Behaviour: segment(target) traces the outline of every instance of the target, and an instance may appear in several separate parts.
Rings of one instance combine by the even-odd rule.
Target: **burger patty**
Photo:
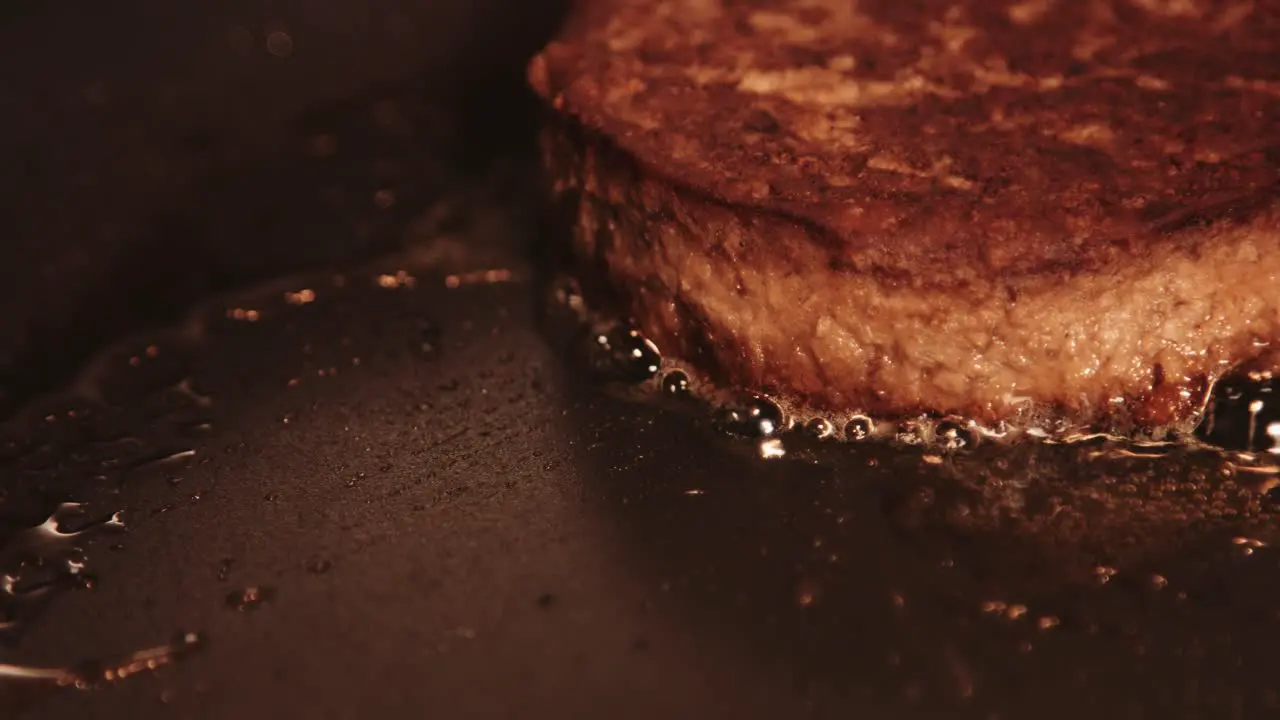
[[[1195,0],[1032,0],[1020,3],[805,0],[598,0],[583,3],[561,34],[529,65],[530,82],[556,111],[543,140],[554,192],[573,208],[576,256],[624,298],[638,325],[659,347],[725,383],[771,394],[821,412],[861,412],[876,415],[957,414],[985,422],[1052,418],[1071,426],[1182,427],[1194,422],[1208,388],[1229,369],[1267,360],[1280,320],[1280,3],[1269,0],[1233,4]]]

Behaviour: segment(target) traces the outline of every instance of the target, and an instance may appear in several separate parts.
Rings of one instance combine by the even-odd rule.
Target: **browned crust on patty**
[[[585,5],[562,37],[530,65],[530,81],[559,112],[543,143],[555,191],[574,211],[575,249],[624,299],[641,328],[665,350],[724,382],[770,393],[809,410],[883,415],[958,414],[984,421],[1031,420],[1125,431],[1170,426],[1188,430],[1209,386],[1227,370],[1272,354],[1280,325],[1280,10],[1275,1],[1208,5],[1189,0],[931,4],[906,16],[891,3],[610,0]]]
[[[764,392],[803,412],[865,414],[884,418],[956,414],[983,422],[1011,421],[1071,431],[1087,427],[1124,433],[1160,429],[1190,430],[1212,384],[1228,370],[1250,361],[1274,365],[1273,339],[1280,335],[1280,297],[1265,290],[1280,281],[1280,209],[1252,223],[1223,223],[1188,231],[1202,254],[1171,245],[1111,271],[1067,278],[1015,297],[1012,287],[927,289],[829,268],[823,248],[807,241],[813,228],[784,216],[736,207],[653,175],[607,139],[569,120],[547,126],[542,144],[557,196],[572,215],[579,269],[620,296],[628,313],[660,348],[720,383]]]
[[[835,268],[896,278],[918,287],[956,287],[1000,278],[1006,286],[1090,273],[1199,236],[1182,229],[1226,219],[1249,223],[1276,203],[1280,169],[1280,2],[1228,2],[1188,0],[1115,0],[925,3],[819,1],[599,0],[584,3],[563,34],[535,61],[531,75],[538,90],[590,129],[601,132],[649,170],[717,200],[774,212],[811,226]]]

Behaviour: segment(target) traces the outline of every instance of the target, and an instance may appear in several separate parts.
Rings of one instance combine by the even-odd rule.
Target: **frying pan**
[[[553,9],[435,4],[193,5],[180,12],[142,0],[126,6],[16,6],[5,29],[12,102],[7,255],[4,428],[0,443],[0,569],[15,581],[5,597],[4,669],[0,710],[7,717],[253,718],[262,717],[762,717],[1274,717],[1279,585],[1267,476],[1247,473],[1211,452],[1157,448],[1125,454],[1103,444],[982,446],[956,453],[786,437],[786,456],[764,460],[755,441],[725,432],[699,404],[591,377],[578,355],[578,333],[549,300],[542,252],[564,232],[538,210],[532,144],[537,109],[519,84],[519,63],[555,26]],[[230,32],[231,44],[179,42],[198,28]],[[78,72],[91,65],[114,79],[85,85]]]

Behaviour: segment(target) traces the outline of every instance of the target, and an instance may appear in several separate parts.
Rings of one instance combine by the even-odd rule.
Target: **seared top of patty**
[[[1258,223],[1280,195],[1280,0],[922,0],[585,0],[560,37],[530,67],[534,87],[587,127],[610,137],[646,169],[716,199],[790,216],[831,246],[832,265],[874,271],[930,286],[1092,272],[1182,240],[1179,229],[1223,220]]]

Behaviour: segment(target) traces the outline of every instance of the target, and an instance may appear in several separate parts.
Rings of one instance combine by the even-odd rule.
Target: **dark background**
[[[316,201],[290,195],[289,173],[297,173],[304,126],[362,112],[381,94],[409,95],[466,113],[446,128],[417,123],[414,132],[451,136],[434,143],[428,160],[472,172],[523,127],[513,116],[522,64],[556,27],[565,3],[504,0],[281,0],[72,2],[10,2],[0,9],[0,364],[0,411],[9,410],[77,367],[87,353],[127,328],[165,321],[202,295],[264,277],[284,269],[388,249],[401,239],[389,233],[332,233],[305,244],[280,235],[310,232],[312,228],[272,226],[289,205]],[[267,47],[273,31],[289,35],[289,53]],[[420,188],[420,208],[445,188]],[[319,228],[331,218],[317,206],[312,225]]]

